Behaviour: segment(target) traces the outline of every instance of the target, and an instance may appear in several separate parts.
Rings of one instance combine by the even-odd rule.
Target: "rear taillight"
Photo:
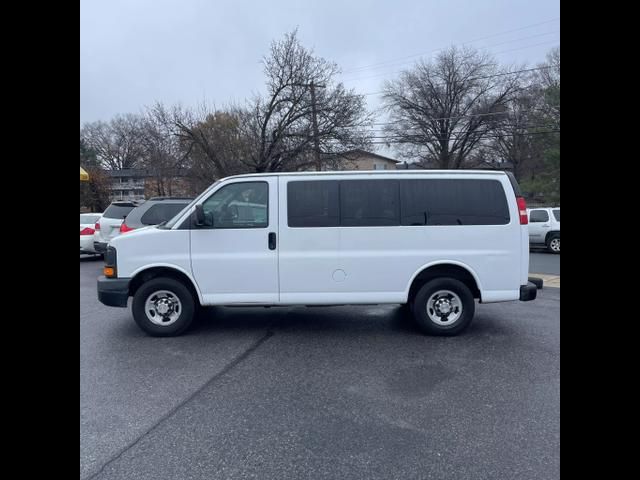
[[[90,227],[87,227],[80,231],[80,234],[81,236],[86,235],[93,235],[95,231],[95,230]]]
[[[517,204],[519,212],[520,220],[520,224],[523,225],[527,225],[528,223],[528,217],[526,208],[526,202],[524,198],[525,197],[517,197]]]
[[[126,225],[127,224],[123,222],[120,227],[120,233],[125,233],[134,230],[134,228],[132,228]]]
[[[99,222],[96,222],[94,226],[94,229],[97,230],[95,231],[100,230],[100,226]]]

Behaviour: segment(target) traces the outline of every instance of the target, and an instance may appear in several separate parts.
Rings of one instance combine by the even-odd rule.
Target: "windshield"
[[[158,228],[163,229],[171,229],[178,221],[186,211],[187,211],[194,205],[204,196],[210,192],[215,186],[221,182],[221,180],[218,180],[206,189],[192,201],[176,214],[176,215],[163,225],[159,225]]]

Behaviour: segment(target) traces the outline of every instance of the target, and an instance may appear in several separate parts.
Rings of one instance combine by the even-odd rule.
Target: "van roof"
[[[375,175],[399,175],[438,174],[452,174],[456,175],[471,174],[502,175],[506,175],[506,172],[499,170],[444,170],[425,169],[421,170],[356,170],[334,171],[314,171],[292,172],[271,172],[243,174],[226,177],[225,178],[259,177],[270,176],[322,176],[374,174]]]

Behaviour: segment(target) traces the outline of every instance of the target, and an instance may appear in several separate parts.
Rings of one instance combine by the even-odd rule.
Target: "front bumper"
[[[537,288],[535,284],[531,282],[528,282],[527,285],[520,286],[520,301],[528,301],[535,300],[537,295]]]
[[[129,295],[129,288],[130,278],[107,278],[101,275],[98,279],[97,284],[98,300],[105,305],[117,307],[127,307],[127,303]]]
[[[104,254],[107,248],[108,243],[104,242],[94,241],[93,245],[95,252],[100,254]]]

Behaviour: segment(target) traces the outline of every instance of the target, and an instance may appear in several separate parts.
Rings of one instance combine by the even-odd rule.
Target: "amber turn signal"
[[[104,276],[109,277],[114,277],[115,275],[115,268],[113,267],[106,266],[103,268],[103,272]]]

